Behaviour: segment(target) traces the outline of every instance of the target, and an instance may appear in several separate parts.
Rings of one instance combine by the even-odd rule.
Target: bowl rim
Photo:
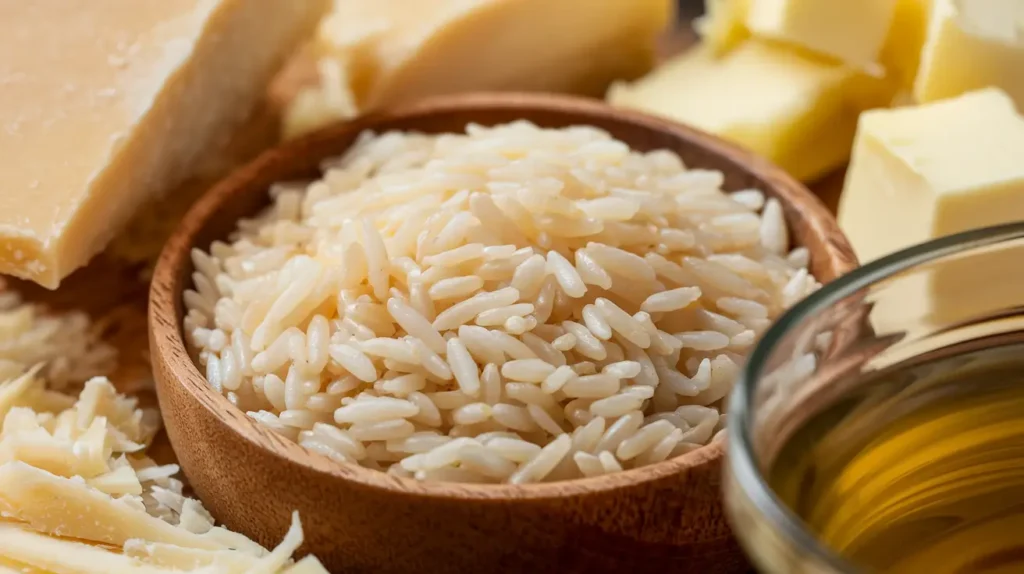
[[[154,363],[160,362],[173,382],[183,387],[198,406],[214,413],[233,433],[287,463],[300,465],[337,479],[351,481],[368,488],[419,497],[472,499],[482,501],[531,500],[593,495],[629,486],[653,482],[723,458],[726,441],[717,440],[671,460],[595,477],[519,485],[428,482],[394,476],[356,464],[342,464],[312,452],[258,424],[211,387],[192,360],[183,339],[181,294],[187,287],[187,278],[177,270],[190,264],[189,254],[205,224],[222,206],[236,197],[251,173],[280,160],[281,155],[385,123],[467,111],[483,113],[489,110],[527,110],[552,112],[578,117],[580,125],[597,118],[676,137],[694,143],[714,155],[729,157],[749,173],[767,183],[766,189],[783,190],[806,209],[803,223],[811,234],[821,238],[823,252],[819,254],[828,264],[818,279],[825,283],[857,267],[856,257],[834,218],[818,197],[780,168],[744,148],[694,128],[642,112],[616,108],[600,100],[556,94],[507,92],[495,93],[481,92],[430,98],[390,110],[363,115],[348,121],[340,122],[270,148],[214,185],[189,209],[163,247],[155,268],[149,294],[148,325]]]
[[[1015,222],[970,230],[916,244],[867,263],[824,286],[785,311],[769,328],[751,353],[737,380],[728,402],[729,430],[726,443],[729,448],[727,466],[742,493],[770,527],[817,561],[839,574],[852,574],[858,572],[856,565],[823,543],[806,525],[802,519],[783,502],[769,484],[755,450],[753,432],[758,409],[754,404],[758,386],[764,375],[765,367],[787,335],[812,318],[840,303],[896,276],[942,258],[1011,241],[1024,240],[1024,222]]]

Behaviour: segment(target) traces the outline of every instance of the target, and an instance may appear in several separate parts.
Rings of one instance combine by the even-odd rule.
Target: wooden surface
[[[439,98],[390,113],[364,117],[269,151],[203,196],[170,239],[153,277],[150,306],[151,344],[158,392],[168,434],[190,483],[216,518],[267,545],[285,532],[291,510],[299,510],[307,530],[304,551],[313,552],[332,570],[362,572],[476,572],[485,564],[489,572],[661,572],[738,572],[747,567],[727,528],[719,500],[721,447],[716,443],[670,461],[591,479],[525,486],[440,484],[397,478],[357,466],[336,464],[256,425],[211,388],[189,358],[181,336],[182,294],[192,273],[189,250],[227,235],[240,217],[252,215],[267,203],[267,188],[272,182],[314,177],[322,159],[343,153],[362,130],[386,131],[396,129],[436,133],[460,130],[469,122],[492,125],[524,118],[550,128],[583,123],[600,127],[639,150],[672,149],[688,164],[724,172],[726,189],[758,188],[781,201],[795,243],[809,248],[813,273],[826,282],[855,266],[853,255],[826,208],[801,185],[773,165],[719,139],[651,116],[615,109],[593,100],[550,95],[486,94]],[[385,535],[399,544],[380,544]]]

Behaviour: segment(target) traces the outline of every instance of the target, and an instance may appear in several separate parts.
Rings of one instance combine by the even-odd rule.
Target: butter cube
[[[292,50],[311,31],[326,5],[318,1],[210,0],[20,0],[0,3],[0,155],[0,272],[36,281],[50,289],[100,251],[145,201],[187,178],[209,147],[229,135],[262,98],[267,83]]]
[[[915,85],[915,96],[919,101],[927,102],[955,96],[989,86],[999,87],[1009,94],[1020,110],[1024,110],[1024,35],[1019,24],[1024,15],[1024,0],[933,0],[927,41],[924,47],[919,73]]]
[[[718,56],[722,55],[737,46],[750,37],[750,33],[746,26],[746,21],[749,9],[750,0],[705,0],[705,15],[695,21],[694,26],[705,46],[707,46]]]
[[[897,0],[893,21],[881,53],[880,60],[888,75],[896,77],[902,89],[906,91],[908,101],[912,96],[912,91],[919,67],[923,47],[925,43],[932,0]]]
[[[1024,119],[1015,109],[1012,100],[1001,90],[989,88],[948,100],[915,107],[867,112],[861,116],[855,147],[839,208],[839,223],[863,263],[926,240],[971,229],[1024,219]]]
[[[642,110],[697,127],[743,145],[775,162],[799,179],[812,180],[840,166],[847,160],[855,131],[858,113],[872,105],[887,102],[891,93],[877,93],[875,82],[844,66],[811,58],[784,47],[753,40],[717,59],[711,47],[699,47],[669,61],[649,76],[631,85],[617,85],[610,91],[608,100],[615,105]]]
[[[342,62],[356,106],[361,111],[405,102],[429,96],[473,90],[516,90],[570,92],[601,96],[614,79],[640,77],[654,65],[657,36],[673,18],[674,1],[667,0],[336,0],[333,11],[322,23],[315,43],[321,56]]]
[[[798,45],[858,67],[867,67],[875,63],[886,40],[894,14],[896,0],[752,0],[746,24],[755,35]]]
[[[1024,219],[1024,121],[1007,95],[993,87],[951,99],[912,108],[869,112],[862,115],[855,148],[839,210],[839,221],[862,263],[927,240],[972,229]],[[988,248],[969,259],[948,259],[923,266],[886,284],[884,295],[873,303],[869,321],[878,336],[906,333],[913,337],[942,330],[1024,304],[1024,272],[1020,264],[1024,250],[1019,244]]]

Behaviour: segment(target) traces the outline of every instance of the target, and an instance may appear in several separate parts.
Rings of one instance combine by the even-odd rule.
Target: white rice
[[[708,443],[723,430],[722,408],[747,350],[785,308],[818,287],[806,268],[810,256],[805,248],[791,249],[781,204],[758,190],[722,193],[722,173],[688,168],[670,151],[639,153],[594,127],[545,129],[519,122],[496,127],[468,126],[466,134],[364,134],[345,156],[324,162],[324,177],[306,188],[273,194],[274,206],[252,220],[241,221],[229,242],[217,242],[209,252],[194,250],[194,288],[185,292],[187,340],[210,384],[258,422],[329,458],[423,480],[524,483],[599,475],[663,461]]]
[[[428,292],[431,299],[435,300],[455,299],[468,297],[482,288],[484,284],[484,280],[477,276],[462,276],[460,277],[452,277],[440,280],[429,287]]]
[[[555,371],[555,366],[540,359],[523,359],[506,362],[501,368],[501,374],[508,379],[536,383],[541,383]]]

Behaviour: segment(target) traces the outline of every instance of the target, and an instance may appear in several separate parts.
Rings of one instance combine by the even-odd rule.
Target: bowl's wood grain
[[[219,520],[267,545],[284,534],[291,510],[300,510],[307,536],[302,551],[316,553],[333,571],[344,572],[679,572],[738,572],[746,565],[729,533],[719,501],[721,447],[716,444],[660,464],[593,479],[518,487],[420,483],[353,466],[341,466],[257,426],[210,388],[187,354],[181,333],[182,295],[192,271],[188,250],[226,236],[240,217],[252,215],[267,204],[267,189],[273,182],[314,177],[321,159],[343,153],[361,131],[401,129],[435,132],[462,130],[469,121],[488,125],[525,118],[543,126],[586,124],[601,127],[639,150],[666,148],[676,151],[687,164],[725,172],[727,189],[761,188],[782,202],[794,242],[809,247],[814,275],[826,282],[856,266],[852,251],[824,205],[801,185],[774,166],[710,135],[644,115],[610,108],[599,102],[560,96],[512,94],[479,94],[443,98],[341,124],[269,151],[216,186],[195,205],[164,249],[153,279],[150,296],[150,343],[159,399],[170,440],[194,489]]]

